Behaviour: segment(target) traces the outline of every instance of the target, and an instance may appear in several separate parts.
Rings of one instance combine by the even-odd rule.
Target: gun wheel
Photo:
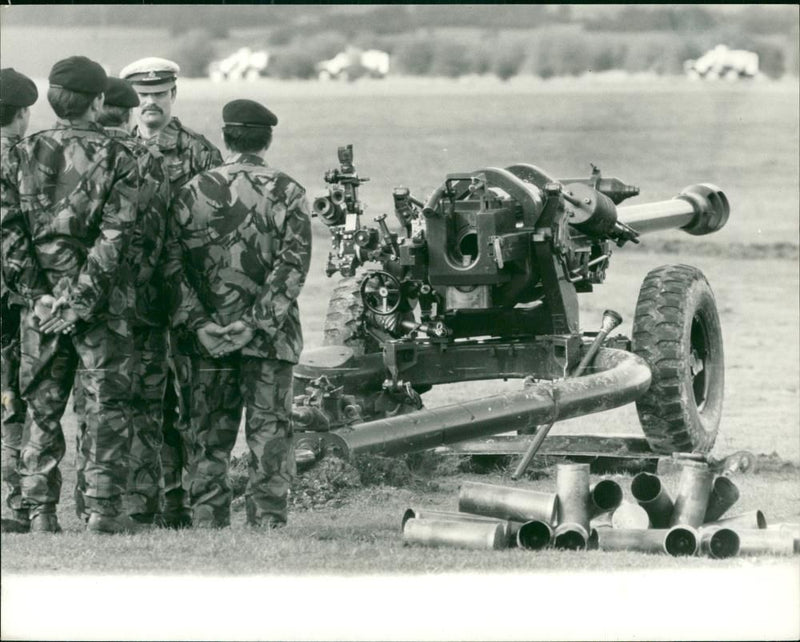
[[[667,265],[652,270],[644,280],[639,293],[634,319],[632,345],[633,352],[645,359],[652,371],[652,382],[648,391],[635,403],[644,433],[654,452],[669,454],[675,452],[709,452],[715,441],[721,417],[724,382],[724,353],[719,318],[713,293],[703,273],[694,267],[682,265]]]
[[[357,274],[356,276],[343,278],[339,281],[330,297],[323,330],[324,334],[323,345],[343,345],[351,348],[355,356],[361,356],[367,353],[380,351],[380,347],[375,340],[368,336],[363,328],[365,311],[365,307],[361,295],[361,286],[366,274]]]
[[[363,283],[376,273],[364,272],[351,277],[343,277],[334,289],[329,301],[324,327],[323,345],[329,346],[342,345],[349,347],[357,357],[376,352],[381,352],[382,348],[378,341],[365,331],[364,326],[367,321],[367,316],[371,316],[372,320],[386,318],[382,316],[375,316],[365,307],[361,292]],[[398,400],[396,395],[380,390],[364,393],[365,413],[365,421],[374,418],[410,413],[418,410],[421,404],[418,395],[430,389],[420,387],[406,400]],[[413,313],[401,313],[412,318]]]

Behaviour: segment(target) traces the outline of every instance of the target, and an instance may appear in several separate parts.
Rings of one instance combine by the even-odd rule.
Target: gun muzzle
[[[671,497],[658,476],[644,472],[636,475],[633,479],[631,485],[631,493],[641,507],[647,512],[650,522],[654,528],[665,528],[669,526],[674,507]]]
[[[405,524],[403,530],[403,540],[405,544],[421,544],[431,546],[446,546],[484,550],[497,550],[505,548],[507,544],[505,528],[502,523],[456,521],[411,518]]]
[[[703,235],[715,232],[722,228],[728,220],[730,209],[727,197],[719,188],[712,184],[696,184],[686,188],[674,199],[646,204],[617,207],[618,220],[641,234],[679,228],[693,235]]]
[[[693,528],[684,526],[676,526],[669,529],[611,529],[605,528],[596,530],[599,550],[614,551],[629,550],[650,553],[664,553],[674,556],[691,556],[697,552],[699,545],[699,535]]]
[[[734,482],[725,476],[719,476],[714,479],[704,519],[704,522],[713,522],[717,520],[732,506],[738,501],[740,494],[738,488]]]
[[[550,523],[555,522],[557,498],[556,494],[487,484],[476,482],[464,482],[459,490],[458,507],[460,512],[469,513],[502,519],[523,522],[534,520],[539,520]]]

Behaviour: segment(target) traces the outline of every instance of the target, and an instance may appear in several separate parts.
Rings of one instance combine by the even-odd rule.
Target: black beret
[[[110,77],[109,76],[105,93],[105,105],[123,108],[132,108],[138,106],[140,102],[138,95],[129,82],[120,78]]]
[[[107,81],[107,74],[101,65],[83,56],[72,56],[56,63],[51,70],[49,77],[51,87],[59,87],[73,91],[90,94],[97,94],[105,92]]]
[[[38,97],[38,91],[34,82],[26,76],[16,71],[12,68],[0,69],[0,104],[7,105],[14,107],[27,107],[34,104]]]
[[[223,109],[222,115],[225,125],[229,125],[249,127],[269,127],[277,125],[278,121],[277,117],[268,109],[259,103],[251,100],[243,99],[237,99],[226,104]]]

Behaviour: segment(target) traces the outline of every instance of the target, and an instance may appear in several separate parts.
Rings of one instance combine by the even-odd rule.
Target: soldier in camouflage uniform
[[[262,156],[269,146],[276,117],[263,106],[247,99],[228,102],[223,111],[225,143],[231,153],[223,166],[195,177],[177,195],[170,218],[167,245],[167,280],[175,290],[172,325],[179,329],[177,350],[191,358],[188,386],[190,390],[189,489],[195,527],[215,528],[229,525],[232,494],[227,471],[244,407],[246,411],[246,439],[250,454],[246,500],[247,522],[250,526],[268,528],[284,525],[287,519],[287,494],[295,469],[291,427],[292,369],[303,348],[297,299],[309,268],[311,243],[309,211],[304,189],[288,175],[267,166]]]
[[[29,528],[28,511],[23,508],[18,470],[18,465],[26,407],[19,390],[20,343],[19,338],[20,316],[24,301],[6,289],[0,272],[0,327],[2,351],[0,358],[0,391],[2,395],[2,485],[2,532],[26,532]],[[30,117],[29,107],[37,101],[38,93],[35,83],[27,77],[11,68],[0,69],[0,163],[4,166],[0,176],[10,175],[12,171],[10,149],[25,135]],[[14,192],[3,183],[0,187],[0,200],[10,197]]]
[[[131,109],[139,105],[139,97],[128,82],[117,78],[109,78],[103,107],[98,116],[98,122],[109,136],[116,139],[128,149],[137,160],[140,178],[137,222],[132,234],[127,260],[134,278],[136,299],[132,327],[134,350],[132,357],[133,400],[131,408],[132,418],[132,437],[129,456],[129,473],[125,510],[136,523],[151,524],[160,512],[160,487],[162,476],[161,462],[163,401],[167,378],[167,315],[164,294],[161,289],[162,279],[157,274],[164,268],[160,264],[166,229],[167,213],[170,197],[170,187],[160,154],[132,136],[127,129]],[[77,458],[76,511],[84,517],[85,462],[87,458],[84,421],[82,419],[77,440]],[[73,392],[76,416],[83,419],[85,415],[81,387],[77,385]]]
[[[207,139],[187,128],[171,114],[177,91],[176,78],[180,68],[172,61],[151,57],[132,62],[121,71],[120,76],[130,82],[139,96],[140,104],[132,134],[163,156],[173,196],[185,184],[198,173],[220,165],[222,161],[221,153]],[[171,366],[164,403],[162,460],[164,493],[163,524],[175,527],[188,526],[191,518],[182,478],[186,463],[180,428],[185,421],[176,416],[175,407],[181,407],[181,416],[185,415],[185,391],[179,392],[176,388],[174,371],[188,369],[188,363],[181,361],[171,349]]]
[[[102,105],[107,78],[102,66],[80,55],[57,62],[49,74],[48,100],[59,118],[55,126],[20,141],[12,150],[13,170],[3,177],[12,194],[3,201],[2,224],[3,274],[8,288],[25,299],[26,308],[22,315],[20,388],[28,406],[19,467],[23,502],[31,516],[31,532],[59,532],[56,507],[60,497],[61,475],[58,466],[66,450],[60,421],[76,376],[86,398],[86,504],[89,532],[121,532],[125,524],[119,519],[127,478],[127,453],[130,437],[129,419],[131,355],[130,315],[133,293],[124,257],[137,210],[138,169],[132,154],[93,122]]]

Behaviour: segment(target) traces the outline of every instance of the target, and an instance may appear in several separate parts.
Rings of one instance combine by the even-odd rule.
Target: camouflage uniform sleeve
[[[28,225],[21,208],[16,178],[15,150],[10,150],[3,156],[0,171],[0,234],[2,238],[2,273],[5,286],[12,292],[24,298],[33,299],[46,294],[50,294],[50,287],[36,257]]]
[[[304,189],[292,181],[286,191],[286,215],[277,257],[262,289],[258,294],[252,308],[243,318],[244,322],[264,332],[269,340],[273,340],[281,329],[294,303],[299,295],[309,269],[311,254],[311,230],[309,208]]]
[[[204,145],[200,146],[197,156],[197,167],[194,168],[193,175],[218,167],[223,164],[223,159],[219,150],[210,142],[203,138]]]
[[[121,145],[115,145],[116,153],[112,166],[113,177],[110,191],[103,206],[99,233],[79,273],[69,296],[69,305],[82,320],[90,320],[106,300],[110,288],[117,276],[133,227],[136,222],[138,207],[139,172],[135,158]]]
[[[193,180],[176,193],[168,219],[166,242],[164,250],[164,268],[165,286],[172,328],[184,325],[193,331],[212,322],[190,281],[184,267],[184,238],[187,233],[186,229],[191,221],[191,209],[195,196],[195,181]]]
[[[141,182],[139,194],[140,208],[144,208],[140,213],[132,239],[129,253],[137,274],[136,281],[138,287],[150,282],[163,260],[163,248],[167,224],[166,215],[171,198],[170,185],[160,158],[149,153],[144,153],[139,160],[141,171]]]

